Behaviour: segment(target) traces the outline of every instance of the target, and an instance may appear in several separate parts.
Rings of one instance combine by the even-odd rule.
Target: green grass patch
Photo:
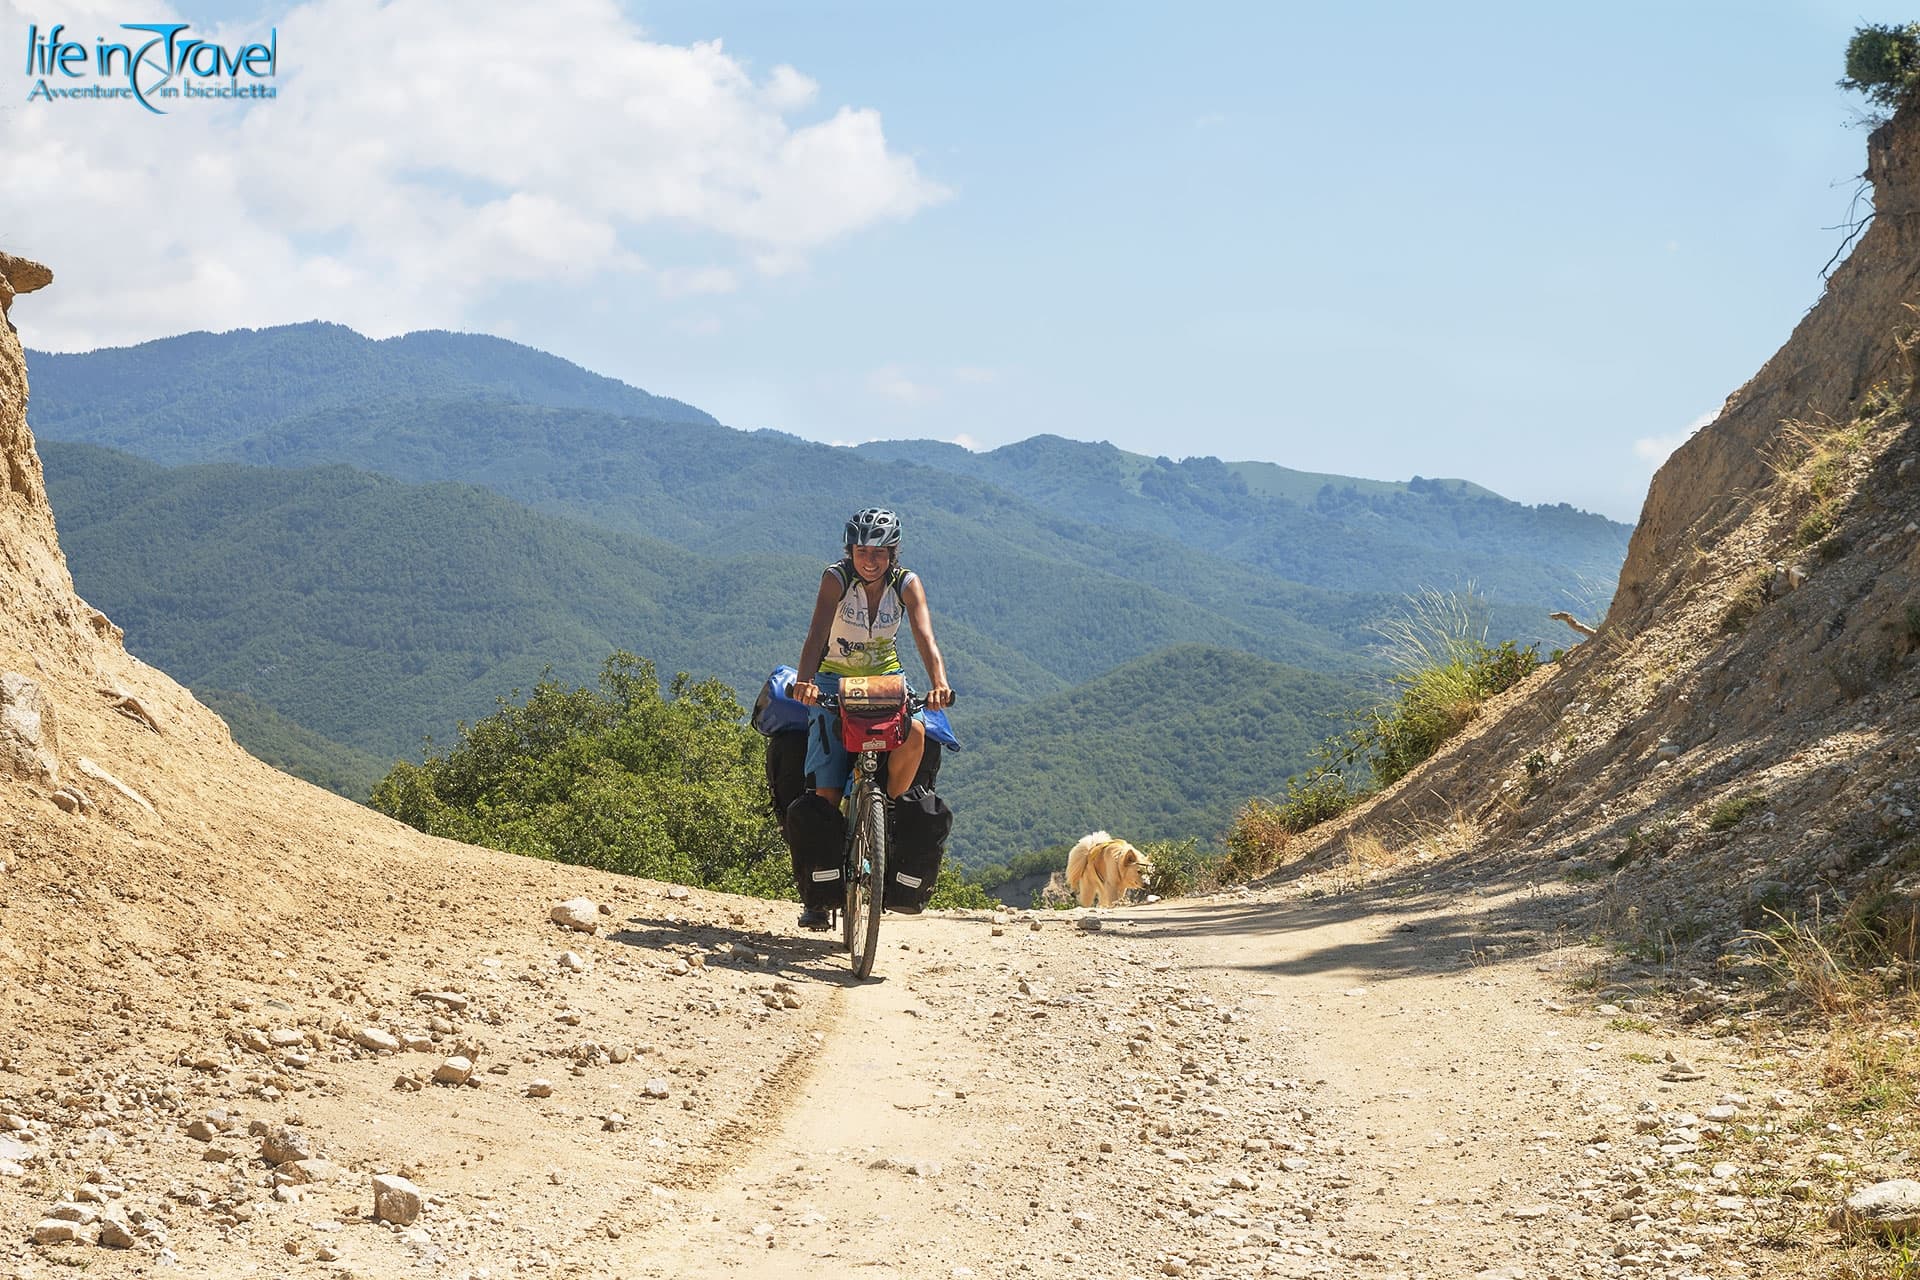
[[[1707,821],[1708,830],[1717,832],[1727,830],[1737,825],[1750,814],[1765,807],[1766,799],[1762,793],[1749,792],[1722,800],[1710,811]]]

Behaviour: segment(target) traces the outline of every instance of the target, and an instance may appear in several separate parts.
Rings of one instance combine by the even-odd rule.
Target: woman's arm
[[[919,575],[915,573],[905,584],[901,593],[916,646],[932,685],[927,698],[927,706],[937,709],[951,704],[952,697],[943,658],[934,636],[926,594]]]
[[[839,580],[831,570],[823,572],[809,628],[791,690],[791,696],[804,704],[812,705],[818,699],[818,689],[813,680],[824,657],[833,617],[838,607],[841,594]]]

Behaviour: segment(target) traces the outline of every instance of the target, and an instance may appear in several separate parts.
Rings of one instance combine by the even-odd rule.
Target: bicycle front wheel
[[[847,936],[855,977],[863,979],[870,975],[876,955],[886,870],[887,844],[886,799],[879,787],[868,787],[858,795],[855,820],[853,864],[848,886]]]

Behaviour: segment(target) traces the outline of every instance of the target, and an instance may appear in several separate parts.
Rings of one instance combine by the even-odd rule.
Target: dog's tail
[[[1091,873],[1088,863],[1089,851],[1112,839],[1106,831],[1097,831],[1081,839],[1071,850],[1066,871],[1066,879],[1068,886],[1079,898],[1083,906],[1091,905],[1097,889],[1097,879]]]

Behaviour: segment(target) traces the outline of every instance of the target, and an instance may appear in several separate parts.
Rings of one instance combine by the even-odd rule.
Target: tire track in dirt
[[[648,1231],[669,1216],[662,1205],[676,1197],[698,1195],[729,1172],[747,1162],[784,1123],[815,1070],[821,1047],[846,1018],[847,991],[832,987],[830,996],[799,1030],[799,1040],[760,1079],[735,1110],[708,1134],[698,1152],[650,1181],[645,1193],[630,1196],[600,1214],[571,1244],[567,1252],[587,1256],[601,1251],[602,1242]],[[600,1274],[605,1264],[597,1259],[594,1263],[575,1263],[564,1275]]]

